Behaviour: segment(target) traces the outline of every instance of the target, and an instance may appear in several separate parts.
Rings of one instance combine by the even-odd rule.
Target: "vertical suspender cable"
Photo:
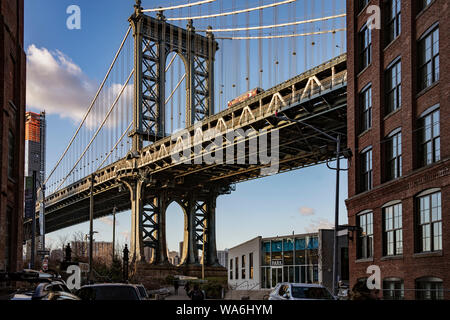
[[[248,38],[246,41],[246,83],[247,91],[251,90],[250,89],[250,41]],[[247,12],[246,17],[246,23],[247,29],[250,25],[250,14],[251,13]],[[246,0],[246,8],[248,9],[249,7],[248,0]],[[247,30],[246,35],[247,33],[247,38],[249,35],[249,30]]]
[[[258,48],[259,60],[259,71],[258,69],[259,75],[259,87],[262,88],[263,86],[263,82],[262,84],[263,78],[263,61],[262,50],[263,52],[262,43],[262,29],[260,29],[259,32]],[[263,11],[261,8],[259,11],[259,27],[261,27],[263,22]],[[260,7],[262,4],[262,0],[260,0]]]

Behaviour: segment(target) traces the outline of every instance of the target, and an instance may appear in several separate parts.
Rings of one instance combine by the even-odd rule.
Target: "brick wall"
[[[401,35],[388,45],[384,42],[385,30],[385,23],[382,19],[382,30],[372,29],[372,63],[363,71],[359,71],[359,59],[357,47],[359,31],[369,17],[365,9],[360,12],[355,6],[358,1],[347,0],[348,81],[348,143],[354,154],[349,174],[347,207],[350,225],[356,225],[356,215],[364,210],[372,210],[374,221],[374,257],[368,261],[356,261],[356,236],[349,244],[350,274],[352,287],[359,278],[367,277],[366,270],[369,265],[375,264],[381,266],[382,278],[397,277],[404,279],[404,289],[415,289],[415,279],[425,276],[440,277],[444,282],[444,288],[450,289],[450,137],[450,128],[447,124],[450,116],[449,94],[450,90],[449,53],[450,34],[448,23],[450,16],[450,4],[445,0],[434,0],[430,6],[418,14],[417,1],[401,1]],[[417,210],[414,197],[421,192],[431,188],[440,188],[442,194],[443,232],[443,251],[435,254],[427,255],[416,255],[414,248],[414,218]],[[420,114],[440,102],[441,126],[441,161],[425,168],[418,168],[417,143],[417,119]],[[423,92],[418,93],[417,84],[417,41],[435,22],[439,22],[440,54],[440,81]],[[382,244],[382,206],[392,200],[402,200],[404,256],[393,258],[383,257]],[[385,165],[383,154],[384,139],[393,130],[400,127],[402,132],[402,177],[393,181],[384,182]],[[384,74],[388,65],[399,56],[401,57],[402,104],[400,109],[386,117],[385,107]],[[361,194],[358,189],[359,179],[359,152],[369,145],[373,147],[373,190]],[[364,133],[359,133],[358,92],[370,82],[372,83],[372,128]],[[372,0],[368,4],[381,6],[386,1]],[[405,291],[405,298],[414,298],[414,291]],[[446,292],[446,298],[450,300],[450,295]]]
[[[25,114],[25,54],[23,48],[23,0],[0,1],[0,149],[0,270],[5,268],[14,271],[22,268],[22,247],[24,180],[24,136]],[[14,136],[14,163],[12,176],[8,178],[8,137],[10,131]],[[7,217],[8,208],[10,213]]]

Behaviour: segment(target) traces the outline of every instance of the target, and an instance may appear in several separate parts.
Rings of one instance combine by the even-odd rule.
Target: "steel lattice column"
[[[166,66],[167,57],[171,51],[179,53],[185,63],[186,73],[186,126],[189,126],[214,114],[214,58],[219,46],[211,32],[207,32],[207,37],[196,33],[191,20],[185,30],[167,23],[162,13],[158,13],[156,19],[142,13],[142,9],[139,4],[135,6],[135,13],[130,17],[129,21],[133,29],[134,45],[134,64],[135,68],[134,81],[134,120],[133,130],[130,134],[133,138],[133,147],[132,151],[136,152],[142,149],[143,141],[149,141],[154,142],[165,136],[165,96]]]
[[[165,98],[165,66],[167,54],[165,34],[165,23],[163,15],[159,15],[157,19],[148,19],[143,15],[139,6],[135,6],[135,14],[128,20],[133,28],[134,46],[134,79],[133,130],[130,134],[133,138],[132,152],[142,149],[142,144],[144,140],[151,141],[155,141],[165,136],[164,120]]]
[[[202,253],[203,242],[205,246],[205,258],[201,257],[205,260],[205,265],[218,265],[216,242],[216,230],[215,219],[216,199],[218,195],[216,193],[212,193],[205,198],[198,198],[195,193],[189,193],[188,198],[183,202],[186,213],[185,231],[184,244],[185,242],[182,258],[182,264],[193,265],[197,265],[201,263],[199,256],[199,249]]]
[[[166,211],[168,204],[167,196],[165,192],[162,192],[158,195],[156,195],[148,199],[144,200],[145,203],[143,207],[143,220],[142,229],[143,243],[144,247],[151,247],[153,250],[152,257],[145,257],[147,258],[151,258],[151,264],[168,264],[166,236]]]
[[[201,121],[209,116],[214,114],[214,58],[218,47],[215,41],[212,33],[208,32],[206,41],[199,41],[195,34],[195,29],[190,20],[187,26],[187,55],[186,59],[188,63],[187,78],[187,100],[188,104],[186,114],[186,126],[193,125],[196,121]],[[200,51],[204,54],[199,54]]]

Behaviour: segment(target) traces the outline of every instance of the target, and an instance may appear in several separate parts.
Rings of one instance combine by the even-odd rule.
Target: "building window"
[[[357,216],[357,225],[360,229],[359,232],[357,248],[358,248],[358,252],[357,259],[365,259],[373,257],[373,212],[367,212]]]
[[[387,6],[387,15],[386,13],[387,20],[387,24],[386,43],[389,44],[400,35],[401,31],[401,0],[389,0]]]
[[[440,152],[440,110],[434,107],[431,111],[427,111],[419,120],[419,150],[420,166],[426,166],[438,161],[440,161],[441,157]]]
[[[386,180],[389,181],[401,177],[402,173],[402,136],[400,130],[396,130],[388,136],[385,147],[386,153]]]
[[[242,276],[241,279],[245,279],[246,277],[246,265],[245,267],[246,261],[246,256],[244,255],[242,255],[242,262],[241,260],[242,266],[241,265],[242,269],[241,267]]]
[[[419,69],[418,80],[419,82],[418,87],[420,91],[428,87],[434,83],[439,80],[439,36],[439,29],[438,27],[426,33],[426,35],[419,41],[418,48],[418,65]]]
[[[371,63],[372,59],[372,50],[371,35],[371,31],[368,26],[369,25],[366,25],[360,30],[359,35],[359,46],[360,66],[360,70],[362,70],[368,66]]]
[[[239,258],[237,257],[235,257],[235,272],[236,280],[240,279],[239,278]]]
[[[15,155],[15,139],[14,135],[11,130],[10,132],[9,130],[8,137],[8,171],[7,169],[8,178],[13,179],[14,179],[14,175]]]
[[[294,239],[289,239],[289,238],[283,240],[283,264],[286,265],[293,265],[294,263]]]
[[[249,254],[249,279],[253,279],[254,270],[253,261],[253,252]]]
[[[418,242],[419,252],[430,252],[442,250],[442,223],[441,200],[441,191],[434,193],[418,197],[418,210],[419,214],[418,221]]]
[[[262,262],[264,264],[262,265],[269,266],[271,261],[271,256],[270,241],[268,242],[264,242],[262,246],[262,252],[263,250],[262,256],[263,254],[263,258]]]
[[[229,264],[230,276],[230,280],[234,279],[233,278],[233,259],[230,259]]]
[[[367,191],[372,189],[373,185],[373,181],[372,156],[372,150],[371,148],[364,151],[363,152],[362,151],[360,161],[361,159],[361,192]]]
[[[438,278],[429,277],[424,278],[416,279],[416,300],[443,300],[444,296],[443,291],[443,281]]]
[[[384,245],[383,247],[385,256],[403,255],[403,245],[402,222],[402,204],[400,203],[390,206],[383,208],[384,224]]]
[[[387,278],[383,280],[383,298],[386,300],[403,300],[404,298],[404,283],[402,279],[396,278]]]
[[[372,90],[371,85],[368,85],[367,87],[362,90],[359,96],[360,115],[361,119],[360,118],[361,127],[360,129],[362,133],[363,132],[371,128],[372,126]]]
[[[419,5],[418,8],[419,12],[420,12],[428,6],[433,0],[418,0]]]
[[[401,89],[401,62],[402,61],[398,60],[387,69],[386,74],[386,114],[389,114],[394,111],[400,108],[402,100]]]

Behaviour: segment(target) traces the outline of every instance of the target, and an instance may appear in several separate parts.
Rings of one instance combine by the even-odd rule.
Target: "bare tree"
[[[85,257],[87,254],[87,245],[85,235],[82,231],[78,231],[73,233],[72,238],[72,252],[74,257],[76,258]]]
[[[65,247],[68,244],[70,236],[66,233],[65,233],[58,236],[57,246],[63,250],[64,253]]]

